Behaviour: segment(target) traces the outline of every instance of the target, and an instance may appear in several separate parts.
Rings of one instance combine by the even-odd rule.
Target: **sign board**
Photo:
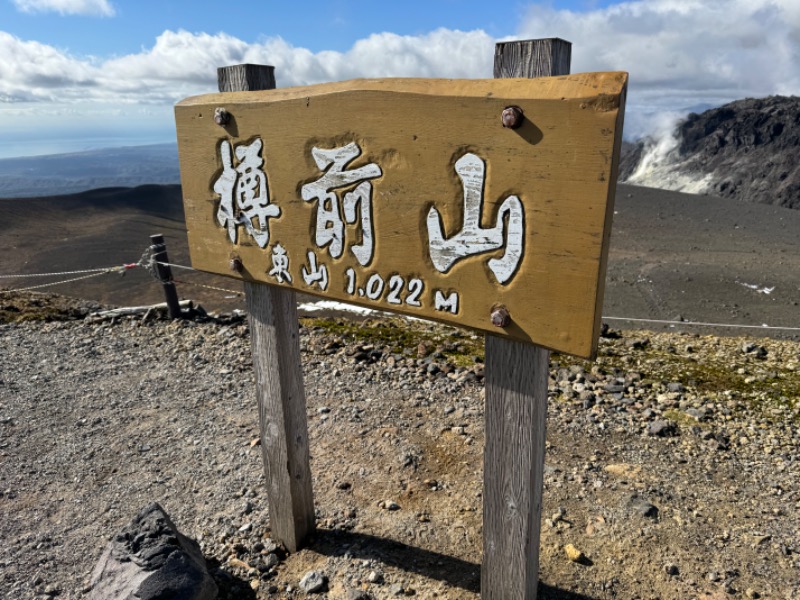
[[[588,358],[596,352],[627,80],[626,73],[591,73],[539,79],[465,80],[391,79],[353,81],[298,88],[205,95],[182,100],[175,108],[183,192],[192,264],[196,269],[289,288],[309,294],[463,326]],[[524,115],[517,128],[504,127],[500,115],[513,105]]]

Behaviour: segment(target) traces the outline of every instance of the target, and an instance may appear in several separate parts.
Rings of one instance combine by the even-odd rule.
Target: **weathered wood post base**
[[[486,335],[486,380],[483,518],[484,544],[480,596],[484,599],[535,599],[537,590],[539,546],[546,426],[549,351],[540,347]]]
[[[484,544],[481,580],[481,599],[486,600],[535,600],[537,595],[539,564],[539,550],[546,429],[549,351],[541,347],[487,335],[485,348],[486,368],[485,429],[483,515]],[[494,77],[538,77],[569,74],[571,43],[554,38],[502,43],[496,45]]]
[[[304,540],[314,529],[315,523],[309,453],[305,394],[301,367],[296,294],[292,291],[255,283],[245,282],[245,291],[249,318],[258,403],[262,454],[266,477],[272,537],[283,542],[290,551],[295,551],[302,546]]]
[[[268,490],[268,500],[272,537],[284,543],[288,550],[293,552],[300,548],[315,526],[312,485],[309,458],[306,404],[301,365],[296,295],[294,291],[258,283],[245,282],[245,292],[251,332],[263,458]],[[274,67],[248,64],[218,68],[219,92],[271,89],[275,87]]]

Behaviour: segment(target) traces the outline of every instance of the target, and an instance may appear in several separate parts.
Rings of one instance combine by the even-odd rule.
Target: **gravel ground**
[[[0,596],[11,599],[83,598],[93,566],[110,538],[150,501],[159,501],[183,532],[198,540],[225,598],[299,598],[313,595],[300,590],[300,580],[313,569],[327,580],[317,598],[478,598],[482,543],[483,353],[480,337],[437,326],[381,321],[304,320],[301,332],[318,531],[307,549],[290,555],[270,539],[247,324],[234,317],[201,322],[130,318],[102,322],[91,318],[68,321],[7,323],[0,326]],[[540,597],[546,599],[800,598],[800,458],[800,343],[795,341],[609,331],[595,364],[556,355],[552,358],[541,552]]]

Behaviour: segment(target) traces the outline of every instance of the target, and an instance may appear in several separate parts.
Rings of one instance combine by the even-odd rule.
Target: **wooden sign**
[[[361,80],[300,88],[204,95],[187,99],[175,106],[185,211],[193,266],[200,270],[286,287],[314,295],[468,327],[588,358],[596,351],[627,80],[625,73],[593,73],[538,79],[468,80]]]

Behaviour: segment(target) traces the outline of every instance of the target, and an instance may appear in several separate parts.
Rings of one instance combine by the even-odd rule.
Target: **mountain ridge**
[[[739,100],[699,113],[689,113],[668,135],[624,144],[620,165],[620,180],[627,183],[677,191],[737,199],[749,202],[800,209],[800,96],[771,96],[764,98],[750,98]]]

